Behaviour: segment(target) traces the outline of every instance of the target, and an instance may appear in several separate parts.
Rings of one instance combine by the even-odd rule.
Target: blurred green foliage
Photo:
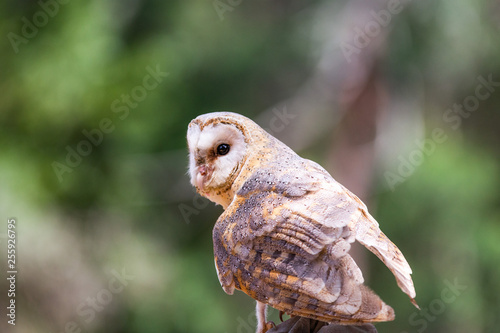
[[[228,297],[220,287],[213,264],[211,229],[222,209],[195,195],[188,182],[185,134],[187,123],[199,114],[219,110],[239,112],[252,118],[295,94],[316,70],[324,40],[318,29],[320,13],[327,8],[328,1],[242,1],[220,17],[211,1],[162,1],[152,0],[104,1],[5,1],[0,4],[0,57],[0,199],[2,221],[13,216],[18,219],[19,247],[18,331],[63,332],[68,322],[74,321],[83,332],[252,332],[254,326],[253,301],[241,293]],[[377,325],[379,332],[495,332],[499,326],[500,261],[499,120],[500,92],[496,91],[455,130],[443,123],[443,112],[475,92],[477,77],[490,75],[500,82],[500,5],[494,1],[462,1],[412,2],[385,28],[389,35],[381,70],[390,89],[420,99],[423,122],[429,130],[441,125],[449,137],[394,191],[389,191],[381,170],[377,171],[371,209],[387,235],[401,248],[414,270],[417,300],[428,316],[414,309],[397,287],[389,271],[371,254],[367,283],[396,309],[396,321]],[[112,271],[124,268],[135,278],[88,322],[78,309],[107,286]],[[329,145],[324,135],[301,153],[324,163]],[[441,293],[456,279],[467,288],[451,302],[444,302]],[[45,23],[29,31],[25,22],[43,22],[42,3],[54,6]],[[145,78],[161,71],[155,89],[145,89]],[[346,1],[336,3],[330,20],[341,19]],[[6,284],[2,282],[0,304],[4,309]],[[93,133],[97,144],[83,144],[91,139],[84,133]],[[0,322],[2,332],[11,330],[3,318]],[[303,117],[317,117],[313,111],[302,110]],[[183,216],[182,206],[194,213]],[[335,54],[341,54],[337,44]]]

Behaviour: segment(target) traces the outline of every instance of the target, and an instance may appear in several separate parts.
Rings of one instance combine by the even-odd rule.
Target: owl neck
[[[238,164],[224,185],[219,187],[213,188],[209,188],[205,193],[199,193],[206,197],[213,202],[220,205],[225,209],[230,205],[234,198],[238,190],[241,185],[240,176],[242,170],[245,166],[246,159],[244,159],[242,163]]]
[[[229,206],[232,201],[234,197],[234,192],[231,190],[233,189],[229,189],[225,191],[218,191],[214,193],[216,194],[208,193],[202,194],[206,197],[213,202],[220,205],[224,208],[224,210]]]

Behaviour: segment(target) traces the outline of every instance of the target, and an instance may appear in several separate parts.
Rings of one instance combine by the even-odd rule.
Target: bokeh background
[[[0,3],[0,250],[1,276],[7,276],[7,219],[16,218],[17,243],[16,326],[7,324],[7,279],[0,279],[0,332],[254,332],[254,302],[240,291],[229,297],[220,288],[213,263],[211,230],[222,209],[195,194],[189,184],[185,135],[188,122],[201,113],[223,110],[245,114],[302,155],[323,164],[335,178],[363,198],[387,235],[400,247],[413,268],[418,303],[423,310],[417,311],[397,286],[390,272],[368,250],[352,249],[368,283],[397,312],[395,322],[377,324],[378,332],[497,332],[500,325],[500,112],[500,2],[496,0],[381,1],[377,0],[328,1],[324,0],[257,1],[61,0],[5,0]]]

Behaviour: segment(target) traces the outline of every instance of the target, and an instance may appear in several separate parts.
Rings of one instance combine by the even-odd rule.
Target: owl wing
[[[346,193],[345,189],[314,163],[303,163],[295,168],[287,166],[288,173],[278,176],[275,168],[264,169],[254,173],[244,184],[231,204],[217,222],[213,230],[215,261],[221,285],[227,293],[232,293],[236,287],[255,299],[291,314],[331,322],[355,322],[392,320],[394,316],[392,309],[383,303],[377,295],[364,286],[361,272],[348,252],[356,236],[350,226],[362,216],[359,204]]]
[[[404,256],[397,246],[380,230],[378,222],[369,214],[366,205],[356,196],[346,189],[345,192],[354,200],[358,203],[361,214],[360,218],[356,221],[352,221],[350,227],[356,236],[356,240],[362,244],[379,258],[391,271],[395,277],[398,285],[410,298],[414,305],[419,308],[415,300],[416,294],[411,276],[412,271]]]

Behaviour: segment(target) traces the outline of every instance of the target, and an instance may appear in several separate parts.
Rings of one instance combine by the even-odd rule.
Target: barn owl
[[[189,167],[190,180],[198,193],[225,208],[213,227],[213,239],[215,262],[218,277],[224,291],[231,295],[237,288],[257,301],[257,333],[265,333],[274,324],[266,322],[266,309],[268,305],[292,316],[300,316],[337,324],[359,324],[394,320],[394,311],[364,284],[362,273],[349,253],[351,243],[358,241],[376,255],[393,273],[399,286],[410,298],[413,304],[418,307],[414,299],[416,294],[411,277],[412,270],[401,252],[380,229],[376,220],[369,214],[366,206],[359,198],[335,180],[328,172],[315,162],[302,158],[251,120],[239,114],[227,112],[215,112],[202,115],[192,120],[188,127]]]

